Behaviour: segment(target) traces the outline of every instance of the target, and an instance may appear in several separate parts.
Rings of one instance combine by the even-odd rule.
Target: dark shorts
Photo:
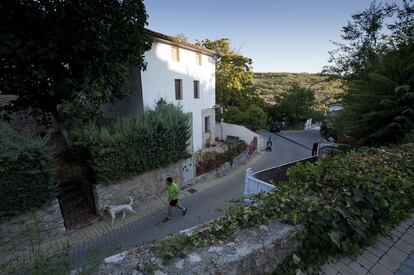
[[[176,206],[177,202],[178,204],[178,199],[174,200],[171,200],[169,203],[169,205],[174,206]]]

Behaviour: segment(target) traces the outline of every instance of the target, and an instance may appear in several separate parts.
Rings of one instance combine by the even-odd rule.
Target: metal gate
[[[82,227],[90,224],[96,217],[96,212],[92,185],[87,176],[87,173],[79,165],[67,164],[65,166],[60,168],[58,178],[59,186],[58,199],[63,219],[67,229],[72,229]]]

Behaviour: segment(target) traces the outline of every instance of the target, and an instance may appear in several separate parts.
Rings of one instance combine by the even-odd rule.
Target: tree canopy
[[[342,99],[344,109],[340,114],[337,128],[344,136],[348,137],[359,145],[375,145],[399,142],[413,132],[414,124],[414,6],[414,0],[403,0],[401,5],[394,4],[381,6],[373,2],[368,10],[352,15],[352,20],[343,28],[342,43],[336,43],[339,47],[331,53],[331,58],[332,65],[326,68],[326,72],[341,78],[345,81],[347,90]]]
[[[271,106],[269,112],[273,120],[278,121],[285,121],[289,124],[293,124],[300,121],[304,121],[310,117],[314,116],[316,103],[315,100],[315,92],[314,90],[302,87],[295,84],[285,92],[281,93],[278,101],[275,105]]]
[[[147,23],[147,15],[142,0],[74,1],[53,0],[39,1],[27,0],[17,1],[8,0],[0,2],[0,94],[16,94],[17,98],[13,103],[13,108],[38,110],[50,112],[59,120],[66,116],[85,119],[91,119],[100,113],[101,104],[128,97],[127,83],[130,77],[130,68],[145,69],[144,52],[150,49],[151,43],[144,33],[144,27]]]
[[[225,108],[232,106],[238,106],[241,100],[254,96],[252,90],[254,89],[252,85],[253,74],[252,69],[252,60],[230,49],[230,43],[228,39],[223,38],[218,40],[213,41],[209,39],[201,40],[196,43],[200,46],[217,52],[221,55],[216,63],[216,100],[217,104]]]

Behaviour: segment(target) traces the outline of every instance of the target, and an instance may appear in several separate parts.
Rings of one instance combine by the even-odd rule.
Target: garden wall
[[[165,194],[165,181],[167,177],[172,177],[175,182],[182,188],[187,185],[194,179],[195,173],[195,169],[186,170],[189,163],[194,168],[193,159],[188,159],[169,166],[164,168],[146,172],[138,176],[134,176],[129,179],[112,184],[97,184],[95,187],[95,199],[97,212],[102,214],[102,207],[106,204],[117,205],[127,203],[129,203],[128,195],[134,198],[134,204],[145,204],[145,202],[151,201]]]
[[[243,153],[238,156],[237,156],[233,159],[233,163],[227,162],[223,164],[217,168],[209,171],[195,178],[195,183],[201,183],[215,178],[224,176],[226,175],[235,169],[245,164],[249,161],[251,157],[248,153]]]
[[[16,245],[18,245],[20,250],[31,251],[31,241],[36,241],[36,226],[34,217],[32,212],[25,212],[9,218],[2,218],[0,221],[0,258],[6,262],[11,259],[14,255],[11,255],[11,251],[16,251]],[[57,199],[53,199],[51,202],[36,210],[36,216],[38,219],[39,232],[41,241],[44,242],[52,241],[63,237],[65,230],[64,222]],[[18,240],[18,244],[16,244],[16,240]]]
[[[220,122],[221,123],[216,123],[216,129],[215,133],[217,138],[224,140],[229,136],[234,136],[238,137],[247,144],[249,145],[255,137],[258,139],[258,148],[259,150],[263,150],[265,146],[265,143],[262,137],[258,134],[250,130],[243,126],[228,123]]]

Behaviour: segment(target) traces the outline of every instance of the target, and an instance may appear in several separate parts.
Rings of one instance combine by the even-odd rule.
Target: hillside
[[[324,105],[335,102],[334,96],[342,92],[343,92],[340,81],[327,80],[327,77],[319,74],[301,73],[254,73],[254,77],[253,82],[254,86],[258,88],[260,96],[270,103],[275,103],[277,97],[282,92],[287,90],[296,83],[303,87],[310,88],[316,91],[316,98],[318,103]]]

